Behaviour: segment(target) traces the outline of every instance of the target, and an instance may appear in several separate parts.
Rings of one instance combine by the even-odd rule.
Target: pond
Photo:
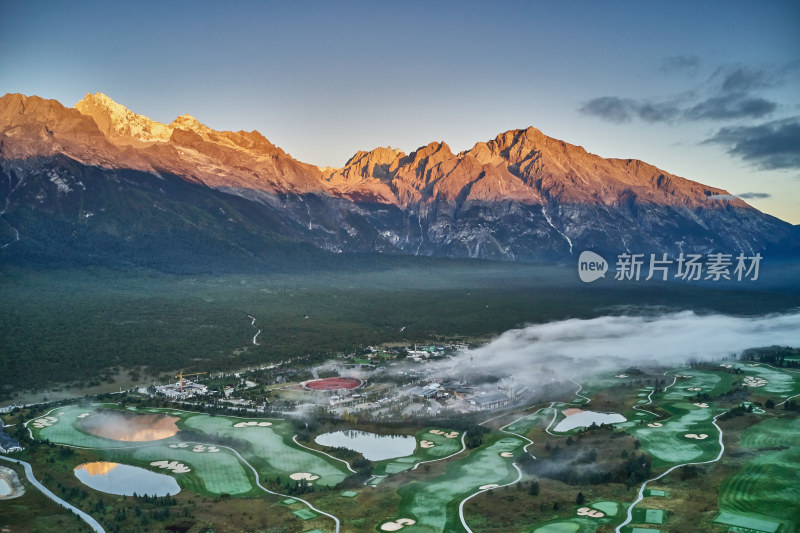
[[[381,435],[368,432],[352,430],[325,433],[316,437],[315,442],[321,445],[333,447],[341,447],[361,453],[367,460],[378,461],[412,455],[417,445],[415,437],[408,435]]]
[[[609,424],[623,422],[627,420],[623,415],[616,413],[603,413],[591,411],[575,410],[574,414],[570,414],[555,427],[553,431],[560,432],[564,432],[581,427],[589,427],[594,423],[598,425],[603,424]]]
[[[129,412],[110,409],[100,409],[80,420],[78,424],[79,429],[97,436],[120,441],[132,441],[139,442],[159,440],[173,436],[179,431],[175,423],[180,418],[159,414],[134,414]]]
[[[129,412],[110,409],[100,409],[79,422],[79,428],[94,435],[120,441],[132,441],[139,442],[159,440],[173,436],[179,431],[175,423],[180,418],[159,414],[134,414]]]
[[[181,491],[177,482],[173,477],[163,474],[152,472],[142,468],[110,462],[94,462],[80,465],[74,469],[76,477],[84,484],[96,490],[110,494],[121,495],[154,495],[159,496],[174,495]]]
[[[4,497],[10,495],[11,493],[11,487],[9,483],[4,479],[0,477],[0,497]]]

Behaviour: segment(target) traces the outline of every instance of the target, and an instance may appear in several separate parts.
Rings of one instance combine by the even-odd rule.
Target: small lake
[[[378,461],[411,455],[416,447],[416,438],[409,435],[381,435],[363,431],[347,430],[321,434],[314,439],[317,444],[333,447],[341,447],[361,453],[367,460]]]
[[[0,497],[4,497],[10,495],[11,493],[11,487],[8,482],[4,479],[0,478]]]
[[[581,427],[589,427],[594,423],[598,425],[603,424],[608,424],[624,422],[627,420],[623,415],[616,413],[603,413],[591,411],[581,411],[567,417],[554,427],[554,431],[559,432],[564,432]]]
[[[164,474],[157,473],[141,468],[122,464],[107,462],[96,462],[80,465],[74,469],[76,477],[84,484],[96,490],[110,494],[121,495],[155,495],[159,496],[174,495],[180,492],[180,488],[175,478]]]

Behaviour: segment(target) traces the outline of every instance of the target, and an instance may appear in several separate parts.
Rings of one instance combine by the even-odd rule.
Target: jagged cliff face
[[[357,153],[340,169],[321,169],[294,159],[257,132],[215,131],[186,114],[167,124],[149,120],[99,93],[89,94],[72,109],[34,96],[7,95],[0,99],[0,164],[5,175],[0,192],[8,202],[3,214],[5,245],[17,231],[23,244],[27,235],[44,235],[32,227],[43,213],[68,212],[76,196],[100,209],[110,194],[128,195],[118,205],[131,210],[114,214],[122,221],[153,209],[153,184],[168,180],[173,202],[181,202],[182,194],[197,204],[197,189],[183,191],[181,183],[237,196],[249,206],[240,210],[269,220],[269,231],[295,242],[306,242],[331,252],[363,251],[521,260],[565,260],[588,248],[613,253],[627,251],[652,253],[761,251],[792,237],[792,227],[739,201],[714,199],[726,192],[670,174],[638,160],[603,159],[581,148],[546,136],[534,128],[508,131],[455,155],[445,143],[430,143],[409,154],[388,147]],[[134,191],[102,187],[102,179],[117,179],[125,171],[137,171],[135,182],[148,190],[146,206]],[[198,225],[193,222],[181,230],[232,223],[217,213]],[[77,212],[69,214],[89,226],[100,220]],[[248,240],[258,241],[258,229],[247,224]],[[195,218],[211,207],[191,205]],[[257,245],[246,253],[265,253]]]
[[[432,143],[408,155],[391,149],[379,148],[369,152],[359,152],[341,169],[329,169],[325,174],[326,181],[341,194],[367,193],[386,189],[392,192],[395,202],[405,206],[437,199],[492,202],[513,201],[530,205],[546,205],[551,202],[597,204],[613,206],[631,202],[694,208],[749,207],[742,200],[724,201],[709,198],[724,191],[675,176],[638,160],[605,159],[586,152],[583,148],[550,138],[533,127],[523,130],[507,131],[491,141],[478,143],[470,150],[454,155],[446,143]]]

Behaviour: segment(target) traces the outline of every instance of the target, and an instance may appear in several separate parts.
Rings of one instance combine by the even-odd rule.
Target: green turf
[[[373,487],[378,485],[386,479],[386,476],[377,476],[370,478],[367,482],[368,485]]]
[[[393,474],[408,470],[415,464],[419,462],[440,459],[455,453],[462,448],[461,435],[460,430],[457,437],[451,439],[441,435],[430,433],[430,429],[437,429],[448,433],[452,430],[436,427],[432,428],[428,428],[416,434],[416,438],[418,444],[413,454],[408,456],[377,462],[373,470],[374,475]],[[423,448],[419,446],[419,441],[426,440],[434,443],[433,448]]]
[[[712,459],[719,453],[718,432],[711,422],[715,413],[714,408],[699,408],[688,402],[682,401],[659,401],[657,405],[673,413],[672,417],[659,421],[663,427],[651,428],[646,424],[627,430],[641,441],[642,449],[652,456],[660,464],[675,464]],[[688,439],[685,434],[708,434],[705,440]]]
[[[651,497],[666,497],[668,494],[668,492],[664,490],[651,489],[647,489],[649,490],[646,490],[645,495]]]
[[[664,520],[664,511],[660,509],[645,509],[645,522],[649,524],[662,524]]]
[[[281,503],[287,505],[292,505],[299,502],[297,500],[293,498],[287,498],[283,500],[282,499]]]
[[[240,452],[256,467],[260,475],[273,478],[277,475],[287,476],[293,473],[307,472],[321,477],[313,483],[325,486],[332,486],[342,481],[348,473],[343,463],[309,451],[292,442],[293,428],[288,421],[269,419],[274,425],[267,427],[251,427],[235,428],[234,424],[242,422],[242,419],[219,416],[195,415],[183,421],[185,427],[211,434],[217,434],[245,440],[250,443],[251,449]]]
[[[355,491],[344,491],[340,493],[340,496],[348,498],[352,498],[357,497],[359,493]]]
[[[661,531],[657,529],[655,529],[634,527],[630,529],[630,533],[661,533]]]
[[[722,511],[714,520],[714,522],[745,529],[756,532],[773,533],[779,531],[781,524],[777,522],[773,522],[768,520],[754,518],[725,511]]]
[[[774,368],[761,364],[755,367],[750,367],[746,365],[740,365],[741,370],[747,375],[755,377],[759,377],[767,380],[767,384],[762,387],[752,387],[753,392],[759,392],[783,395],[791,395],[800,393],[800,374],[787,372],[781,369]]]
[[[607,516],[616,516],[619,509],[619,505],[617,502],[607,501],[603,501],[590,504],[589,506],[602,512]]]
[[[719,510],[755,519],[783,521],[797,529],[800,525],[800,515],[797,511],[800,498],[800,485],[797,474],[800,470],[800,449],[797,445],[800,440],[800,418],[775,418],[765,420],[758,424],[749,428],[742,433],[739,444],[742,449],[756,452],[738,471],[724,480],[718,490]]]
[[[514,437],[502,437],[474,451],[468,456],[458,458],[448,465],[444,474],[432,479],[403,486],[397,491],[401,498],[399,509],[401,516],[415,516],[419,525],[433,528],[437,531],[463,531],[456,508],[463,498],[476,491],[480,486],[493,483],[501,485],[517,478],[517,472],[512,466],[513,459],[500,457],[501,452],[515,452],[520,450],[525,443],[522,439]]]
[[[292,513],[303,520],[307,520],[315,518],[319,515],[305,508],[294,511]]]
[[[119,462],[128,462],[142,466],[154,471],[174,476],[182,487],[203,494],[217,496],[222,494],[243,495],[255,490],[250,478],[251,472],[244,467],[238,458],[224,448],[216,453],[194,453],[192,447],[175,449],[163,444],[158,445],[124,449],[108,450],[101,452],[107,459]],[[177,461],[191,468],[191,472],[180,474],[171,474],[169,470],[163,470],[149,465],[151,462],[160,460]]]
[[[504,427],[504,430],[522,435],[526,435],[532,430],[538,428],[545,428],[550,422],[552,418],[552,412],[545,409],[543,409],[535,413],[526,416],[515,421]]]
[[[663,395],[653,395],[656,396],[663,396],[663,400],[675,400],[688,399],[698,394],[698,392],[712,394],[712,395],[724,393],[729,389],[732,378],[730,374],[726,374],[695,369],[679,371],[678,374],[693,376],[690,378],[678,378],[676,383],[669,388]],[[689,391],[688,388],[700,388],[702,391]]]
[[[574,522],[562,521],[557,522],[552,522],[539,527],[530,531],[533,533],[575,533],[580,530],[580,525]]]
[[[51,426],[36,430],[32,422],[28,424],[28,428],[33,432],[34,437],[43,440],[47,439],[55,443],[90,448],[107,448],[143,444],[113,440],[100,437],[79,430],[79,415],[85,413],[94,413],[96,409],[103,407],[115,407],[111,405],[92,404],[91,406],[68,405],[54,410],[47,416],[58,418],[57,422]],[[156,442],[177,442],[177,437],[171,437]]]

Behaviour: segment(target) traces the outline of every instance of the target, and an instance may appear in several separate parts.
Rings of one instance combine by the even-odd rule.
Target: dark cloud
[[[693,106],[685,111],[686,118],[693,120],[725,120],[745,118],[762,118],[771,113],[777,108],[777,104],[763,98],[750,96],[744,93],[734,93],[710,98]]]
[[[680,114],[680,110],[676,105],[669,103],[639,102],[637,109],[638,117],[642,120],[648,122],[667,122],[673,120]]]
[[[786,119],[777,120],[754,126],[723,127],[714,136],[703,142],[706,144],[711,143],[726,146],[730,154],[735,155],[763,169],[800,169],[800,117],[794,117]]]
[[[753,192],[746,192],[748,193],[737,194],[739,195],[727,194],[718,194],[710,195],[708,199],[719,200],[731,200],[739,198],[740,199],[763,199],[771,197],[771,194],[767,193]]]
[[[635,104],[632,100],[615,97],[597,97],[583,104],[578,110],[584,114],[598,117],[612,122],[619,123],[630,121],[635,111]]]
[[[777,81],[775,74],[764,70],[750,68],[738,66],[739,67],[726,67],[719,69],[712,75],[712,79],[717,78],[722,78],[720,88],[723,93],[742,93],[774,86]]]
[[[779,67],[753,68],[737,65],[717,68],[702,86],[664,99],[636,99],[614,96],[606,96],[592,99],[578,107],[581,113],[617,123],[627,122],[636,119],[651,123],[682,120],[695,121],[722,121],[748,119],[763,119],[778,109],[777,103],[758,94],[760,90],[779,87],[800,76],[800,62],[792,62]],[[668,73],[698,69],[702,63],[698,57],[682,55],[666,58],[659,70]]]
[[[744,193],[737,195],[740,199],[761,199],[770,198],[771,194],[767,193],[755,192],[748,192]]]
[[[677,117],[680,113],[679,108],[673,104],[642,101],[608,96],[593,99],[583,104],[579,109],[581,113],[601,118],[616,123],[628,122],[634,117],[647,122],[667,122]]]
[[[659,69],[659,71],[665,74],[681,73],[681,72],[693,75],[697,72],[701,64],[701,60],[698,56],[692,55],[679,55],[666,58],[663,62]]]

